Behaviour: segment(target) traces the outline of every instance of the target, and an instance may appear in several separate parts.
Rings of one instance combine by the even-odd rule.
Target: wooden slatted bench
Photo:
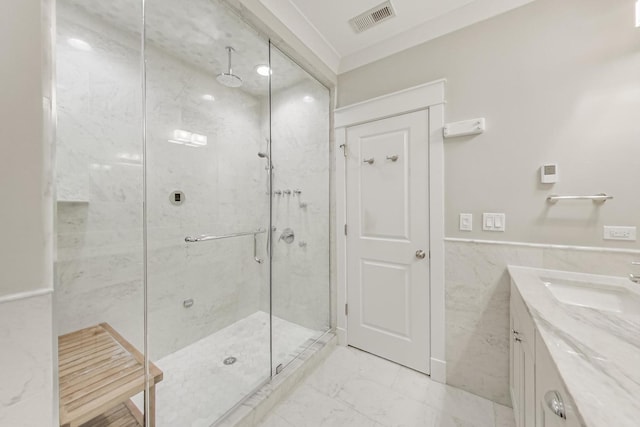
[[[143,425],[143,415],[129,398],[145,390],[144,356],[105,322],[100,324],[58,337],[60,418],[60,427],[91,427],[116,425],[130,427]],[[155,385],[163,379],[163,372],[150,362],[149,367],[149,416],[150,426],[155,427]]]

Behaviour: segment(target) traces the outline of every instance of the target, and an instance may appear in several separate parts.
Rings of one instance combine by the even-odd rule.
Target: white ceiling
[[[435,38],[523,5],[534,0],[391,0],[397,16],[357,35],[348,24],[349,19],[382,3],[383,0],[259,0],[336,73],[342,73]]]

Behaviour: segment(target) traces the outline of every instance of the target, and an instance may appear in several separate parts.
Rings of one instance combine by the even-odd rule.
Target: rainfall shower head
[[[233,47],[227,46],[226,49],[228,53],[228,71],[224,73],[219,74],[217,77],[218,82],[225,86],[235,88],[242,86],[243,83],[241,78],[233,73],[232,69],[231,60],[232,52],[234,51]]]

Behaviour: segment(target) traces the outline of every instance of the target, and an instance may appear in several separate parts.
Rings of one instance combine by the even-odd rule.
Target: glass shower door
[[[162,371],[164,378],[156,387],[156,425],[160,427],[179,426],[209,426],[270,378],[270,314],[264,296],[269,294],[269,267],[266,230],[269,226],[268,141],[268,76],[257,74],[255,66],[268,63],[268,43],[229,12],[223,1],[197,0],[152,0],[146,2],[146,151],[148,356],[150,361]]]
[[[273,198],[272,215],[274,228],[272,270],[272,310],[273,370],[277,373],[330,328],[329,205],[329,99],[329,90],[271,44],[272,89],[271,96],[271,121],[273,172]]]

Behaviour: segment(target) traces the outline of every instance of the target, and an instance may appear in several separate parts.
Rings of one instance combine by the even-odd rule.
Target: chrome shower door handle
[[[549,391],[544,395],[544,399],[547,406],[554,414],[561,418],[566,420],[566,412],[564,403],[560,393],[554,390],[555,391]]]
[[[265,261],[262,259],[257,257],[257,233],[256,233],[254,234],[253,235],[253,252],[254,260],[259,264],[261,264]]]
[[[416,258],[421,260],[426,258],[426,254],[425,251],[421,250],[417,250],[419,251],[416,251],[415,256]]]
[[[374,158],[369,158],[371,159],[365,159],[364,158],[363,163],[369,163],[367,164],[372,165],[374,162],[375,161]]]

